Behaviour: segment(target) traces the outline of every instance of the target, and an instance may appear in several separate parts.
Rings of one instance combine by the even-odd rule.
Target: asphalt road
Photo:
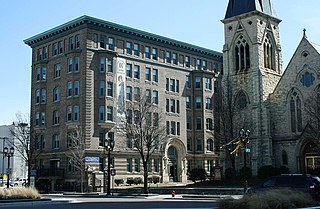
[[[120,198],[102,198],[104,197],[96,198],[74,197],[54,197],[52,201],[24,202],[26,203],[4,203],[0,204],[0,208],[15,209],[69,209],[104,209],[108,208],[113,209],[171,209],[175,208],[184,209],[211,209],[216,208],[217,204],[214,200],[196,200],[198,199],[188,200],[180,198],[168,198],[161,196],[158,196],[149,198],[140,197]]]

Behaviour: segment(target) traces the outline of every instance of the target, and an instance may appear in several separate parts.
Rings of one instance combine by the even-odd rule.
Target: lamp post
[[[246,166],[247,166],[246,164],[247,158],[246,160],[247,146],[248,142],[249,144],[249,139],[250,131],[249,129],[245,130],[242,128],[239,133],[239,137],[243,148],[244,148],[244,193],[248,192],[247,191],[247,183]]]
[[[5,157],[4,153],[1,154],[3,155],[2,158],[3,158],[2,161],[2,185],[4,180],[4,178],[3,180],[4,170],[4,161]],[[3,142],[2,149],[4,149],[5,145],[5,143],[6,139],[10,139],[6,137],[0,137],[1,140],[2,138]]]
[[[108,180],[107,187],[107,195],[110,195],[111,193],[110,185],[111,177],[111,151],[113,150],[114,146],[114,139],[108,137],[106,141],[105,142],[105,149],[107,153],[108,162],[107,173],[108,177],[107,175],[107,182]],[[104,182],[105,184],[105,179]]]
[[[7,188],[9,188],[10,176],[10,157],[12,157],[14,153],[14,149],[12,146],[9,150],[7,147],[4,147],[3,150],[4,156],[8,158],[8,162],[7,177]]]

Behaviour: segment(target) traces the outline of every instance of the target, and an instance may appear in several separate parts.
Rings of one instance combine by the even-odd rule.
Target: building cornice
[[[222,53],[212,50],[194,45],[169,38],[140,30],[125,26],[114,23],[96,18],[85,15],[80,17],[63,24],[41,33],[37,35],[31,37],[24,40],[24,43],[32,47],[33,46],[40,42],[71,30],[78,27],[86,24],[91,25],[97,26],[101,28],[105,28],[122,33],[129,35],[139,37],[151,41],[160,43],[187,50],[196,53],[204,54],[210,56],[216,57],[222,59]]]

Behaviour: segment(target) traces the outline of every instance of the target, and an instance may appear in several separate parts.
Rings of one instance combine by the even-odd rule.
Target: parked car
[[[313,196],[315,198],[319,199],[320,197],[320,179],[318,176],[314,176],[307,174],[281,174],[283,175],[274,176],[269,178],[261,184],[260,184],[255,187],[251,188],[251,192],[261,190],[279,188],[287,188],[296,189],[302,191],[307,192]]]
[[[12,186],[16,186],[14,187],[19,186],[26,186],[27,182],[28,184],[28,179],[26,178],[19,178],[15,179],[15,180],[10,182],[11,187]]]

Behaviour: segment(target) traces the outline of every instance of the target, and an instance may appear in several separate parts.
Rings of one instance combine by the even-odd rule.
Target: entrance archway
[[[177,182],[178,180],[178,155],[177,150],[174,146],[170,146],[168,150],[168,169],[169,181],[172,182]]]
[[[304,172],[310,174],[314,174],[319,175],[320,173],[320,151],[319,146],[318,146],[313,142],[308,142],[304,147],[303,153],[304,159]]]

